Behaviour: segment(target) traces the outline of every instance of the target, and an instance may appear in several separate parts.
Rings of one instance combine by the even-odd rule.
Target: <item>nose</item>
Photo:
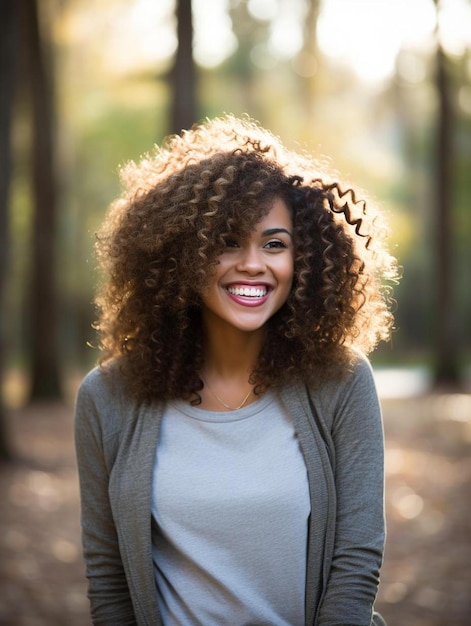
[[[241,248],[240,255],[237,265],[237,271],[243,272],[253,275],[265,272],[266,268],[266,265],[264,260],[262,251],[256,246],[249,246]]]

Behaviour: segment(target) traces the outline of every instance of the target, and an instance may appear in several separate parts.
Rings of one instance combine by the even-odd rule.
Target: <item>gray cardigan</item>
[[[370,626],[378,583],[384,543],[383,486],[383,433],[380,409],[369,361],[359,355],[353,371],[343,378],[326,384],[311,393],[300,383],[281,390],[282,397],[291,414],[307,467],[311,502],[306,580],[306,624],[320,626]],[[83,380],[78,393],[76,405],[75,435],[81,494],[83,547],[88,579],[93,623],[111,626],[160,626],[161,622],[158,610],[151,547],[151,479],[163,408],[163,403],[139,404],[127,395],[116,367],[92,370]]]

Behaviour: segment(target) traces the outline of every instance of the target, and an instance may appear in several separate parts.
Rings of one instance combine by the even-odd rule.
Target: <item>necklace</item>
[[[234,407],[232,407],[225,403],[215,392],[204,379],[202,379],[204,384],[205,384],[212,395],[217,399],[219,403],[227,409],[232,411],[240,409],[244,406],[252,392],[252,387],[249,391],[243,400],[238,406]]]

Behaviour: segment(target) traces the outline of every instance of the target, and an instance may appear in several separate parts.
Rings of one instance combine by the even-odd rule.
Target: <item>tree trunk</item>
[[[30,297],[31,345],[32,354],[31,371],[31,401],[59,399],[61,395],[58,356],[57,331],[57,299],[55,261],[56,231],[56,192],[53,107],[52,64],[41,33],[38,15],[38,5],[36,0],[22,0],[24,39],[28,67],[27,78],[32,108],[32,186],[34,209],[32,236],[32,279]]]
[[[309,0],[308,5],[308,10],[304,25],[304,44],[302,49],[295,61],[300,78],[301,92],[301,103],[304,109],[306,120],[305,124],[310,125],[315,113],[315,107],[318,99],[317,92],[320,56],[318,47],[317,36],[317,24],[320,11],[320,0]]]
[[[196,70],[193,58],[193,34],[192,5],[191,0],[176,0],[177,33],[178,45],[173,68],[170,74],[170,83],[172,95],[171,108],[171,123],[170,132],[178,134],[183,129],[188,129],[197,121],[198,117],[196,91]]]
[[[2,87],[0,91],[0,310],[5,311],[5,287],[10,248],[9,207],[9,192],[11,176],[11,126],[15,85],[16,59],[18,24],[17,5],[16,0],[4,0],[0,5],[0,80]],[[0,392],[0,461],[11,460],[12,454],[6,422],[6,411],[2,392]],[[6,362],[5,353],[5,319],[0,326],[0,390],[3,388],[4,370]]]
[[[436,361],[434,375],[434,384],[436,388],[458,388],[460,382],[457,344],[455,334],[456,325],[453,280],[452,245],[452,203],[453,145],[453,110],[450,95],[450,83],[447,67],[447,58],[437,36],[436,70],[436,87],[438,99],[438,111],[436,145],[436,269],[437,283],[436,350]]]

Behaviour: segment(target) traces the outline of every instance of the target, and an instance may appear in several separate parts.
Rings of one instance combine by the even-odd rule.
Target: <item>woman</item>
[[[160,150],[124,170],[125,192],[112,206],[98,239],[98,258],[106,279],[97,297],[102,354],[99,365],[81,383],[76,405],[76,443],[81,488],[83,543],[94,624],[185,625],[365,625],[371,624],[384,543],[383,500],[383,449],[381,415],[370,367],[364,355],[389,334],[392,324],[384,278],[395,279],[395,264],[384,248],[378,220],[352,190],[320,176],[312,159],[287,150],[275,137],[250,120],[225,116],[168,139]]]

